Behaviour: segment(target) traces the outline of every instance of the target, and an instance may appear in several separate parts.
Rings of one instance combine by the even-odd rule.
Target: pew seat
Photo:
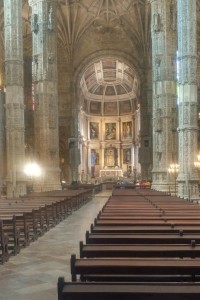
[[[84,244],[81,240],[80,245],[80,258],[84,258],[84,257],[88,258],[105,257],[122,257],[126,258],[130,257],[149,258],[175,257],[184,258],[188,257],[189,258],[200,258],[200,245],[196,245],[194,241],[192,241],[191,245],[175,244],[174,245],[168,244],[158,245],[160,244],[136,244],[132,245],[126,244],[96,244],[89,244],[91,245]]]
[[[65,278],[59,277],[57,286],[58,290],[58,300],[108,300],[112,299],[117,300],[131,300],[135,299],[140,300],[193,300],[199,300],[200,294],[200,285],[193,283],[150,283],[146,284],[142,283],[113,283],[109,282],[105,283],[95,282],[65,282]]]
[[[190,245],[193,240],[196,244],[200,244],[200,234],[198,233],[184,233],[184,231],[182,231],[168,234],[162,233],[161,235],[158,231],[158,233],[132,233],[130,234],[126,233],[122,234],[118,233],[89,233],[89,231],[86,231],[86,243],[89,244],[146,244],[186,244]]]
[[[72,281],[77,281],[77,276],[80,276],[81,281],[85,281],[89,280],[93,281],[97,281],[98,275],[100,275],[100,281],[103,274],[104,279],[107,275],[115,281],[116,276],[120,281],[120,277],[127,277],[127,282],[129,277],[132,281],[133,276],[137,282],[137,275],[148,276],[155,278],[156,281],[159,281],[159,278],[166,275],[176,279],[182,280],[184,276],[192,278],[194,281],[199,280],[200,276],[200,259],[176,258],[110,258],[79,258],[78,260],[74,254],[71,257],[71,269]]]
[[[94,233],[159,233],[161,234],[166,233],[170,234],[171,233],[180,233],[178,232],[183,231],[186,233],[200,233],[200,224],[198,225],[196,224],[192,226],[190,225],[176,225],[176,227],[173,223],[171,224],[162,224],[162,226],[158,225],[151,226],[145,225],[147,226],[141,225],[137,225],[133,226],[123,225],[122,226],[118,225],[112,226],[113,225],[108,226],[100,225],[95,226],[91,223],[91,232]]]

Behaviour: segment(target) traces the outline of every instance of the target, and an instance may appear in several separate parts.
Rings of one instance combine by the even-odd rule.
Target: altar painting
[[[132,122],[128,121],[130,122],[123,122],[122,125],[122,132],[123,138],[128,138],[132,137]]]
[[[90,139],[98,139],[99,137],[99,123],[95,122],[90,122]]]
[[[106,123],[105,126],[105,139],[108,140],[115,140],[116,138],[116,123]]]
[[[96,149],[91,149],[91,165],[95,166],[93,165],[99,165],[99,151]]]

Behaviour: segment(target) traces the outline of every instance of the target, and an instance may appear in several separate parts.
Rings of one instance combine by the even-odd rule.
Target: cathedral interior
[[[133,182],[140,180],[151,180],[153,189],[163,191],[173,191],[177,184],[178,195],[184,198],[199,199],[200,111],[200,39],[200,1],[162,0],[5,0],[0,0],[0,27],[1,33],[0,54],[0,166],[1,186],[5,185],[8,197],[18,197],[26,193],[27,182],[34,180],[34,191],[47,191],[61,189],[61,184],[96,183],[122,179],[127,176]],[[24,168],[27,163],[37,163],[41,169],[40,176],[35,178],[34,169],[25,175]]]

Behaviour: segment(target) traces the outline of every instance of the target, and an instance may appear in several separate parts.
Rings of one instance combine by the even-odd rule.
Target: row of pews
[[[80,258],[73,254],[71,256],[71,282],[66,282],[62,276],[58,278],[58,300],[109,300],[112,296],[116,300],[123,299],[127,300],[136,299],[142,300],[175,299],[182,300],[199,299],[200,295],[200,205],[150,189],[114,189],[113,193],[95,219],[90,229],[86,234],[85,243],[80,240]]]
[[[0,204],[0,261],[2,264],[9,260],[9,256],[18,254],[21,248],[28,246],[32,242],[36,240],[46,232],[63,220],[74,211],[78,209],[92,198],[92,189],[82,190],[69,190],[34,193],[28,194],[20,198],[6,199],[1,199]]]

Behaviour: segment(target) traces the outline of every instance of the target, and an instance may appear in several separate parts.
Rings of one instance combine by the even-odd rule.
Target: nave
[[[111,194],[110,190],[106,191],[103,191],[93,197],[93,199],[45,234],[36,241],[32,243],[27,247],[21,250],[19,254],[10,258],[4,265],[0,265],[0,300],[23,300],[27,299],[32,300],[57,300],[57,281],[59,276],[64,276],[67,280],[71,280],[70,269],[70,258],[72,253],[79,255],[79,241],[85,239],[85,234],[96,216]]]

